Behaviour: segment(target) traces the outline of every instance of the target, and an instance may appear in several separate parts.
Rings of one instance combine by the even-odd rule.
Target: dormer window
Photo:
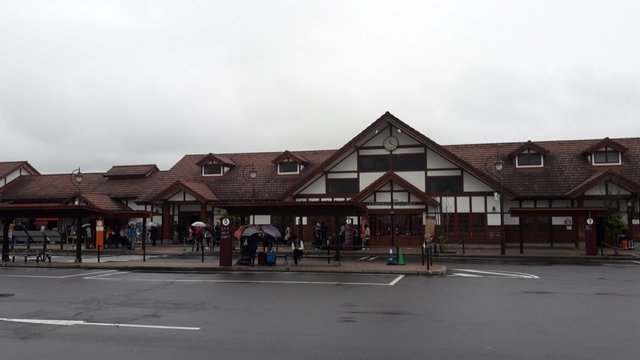
[[[529,140],[525,143],[512,151],[508,156],[515,162],[516,168],[539,168],[544,167],[544,161],[545,155],[549,155],[549,150]]]
[[[587,157],[590,163],[595,166],[612,165],[618,165],[622,164],[622,154],[626,152],[628,148],[617,141],[607,138],[606,138],[587,149],[581,154],[586,157]]]
[[[211,163],[207,164],[202,165],[202,175],[205,176],[222,176],[223,174],[223,168],[222,164],[216,163]]]
[[[298,154],[292,153],[287,150],[274,159],[273,158],[272,162],[277,168],[277,175],[288,175],[299,174],[303,170],[305,166],[310,162]]]
[[[231,169],[236,166],[236,163],[231,159],[225,156],[215,155],[210,153],[206,155],[195,164],[201,167],[201,171],[203,176],[222,176],[226,173]]]
[[[606,146],[599,150],[594,152],[592,156],[592,165],[617,165],[621,164],[621,153],[617,150]]]
[[[528,150],[517,155],[516,156],[516,168],[533,167],[544,167],[544,160],[543,155],[529,149]]]
[[[278,163],[278,174],[298,174],[300,170],[299,163],[292,161],[283,161]]]

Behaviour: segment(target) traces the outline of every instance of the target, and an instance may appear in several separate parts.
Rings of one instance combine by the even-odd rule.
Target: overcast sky
[[[453,144],[640,136],[640,1],[605,0],[401,1],[293,0],[289,1],[89,0],[0,0],[0,161],[26,160],[42,173],[66,173],[80,166],[85,171],[107,171],[112,165],[155,164],[166,170],[186,154],[339,149],[387,110],[439,144]]]

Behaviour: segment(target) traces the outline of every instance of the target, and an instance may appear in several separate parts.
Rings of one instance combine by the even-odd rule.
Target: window
[[[358,167],[360,171],[369,172],[388,172],[391,168],[391,157],[388,155],[360,155],[358,158]]]
[[[223,175],[223,168],[221,164],[211,163],[203,165],[202,170],[202,174],[206,176],[218,176]]]
[[[543,158],[542,154],[534,152],[529,149],[525,152],[521,153],[516,156],[516,167],[543,167]]]
[[[398,237],[411,236],[418,236],[422,235],[423,229],[422,214],[408,214],[406,215],[400,214],[394,215],[370,215],[371,234],[388,236],[393,234]]]
[[[398,214],[400,215],[395,215],[394,221],[396,229],[395,230],[395,234],[401,236],[410,236],[421,235],[423,230],[422,215],[420,214],[414,214],[402,215]]]
[[[341,178],[336,179],[327,179],[326,186],[327,194],[351,194],[359,192],[358,178],[346,178],[348,179]]]
[[[621,159],[620,154],[617,150],[607,147],[593,153],[592,160],[593,165],[603,164],[621,164]]]
[[[463,182],[461,176],[444,176],[440,177],[430,177],[428,180],[428,188],[429,192],[434,193],[457,193],[463,191]]]
[[[299,164],[296,162],[279,162],[278,165],[278,174],[295,174],[299,173]]]
[[[393,155],[393,167],[395,171],[421,171],[426,169],[426,153],[415,153],[413,154],[397,154]]]

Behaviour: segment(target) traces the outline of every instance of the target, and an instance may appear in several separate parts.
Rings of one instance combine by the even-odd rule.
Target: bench
[[[16,244],[25,244],[30,245],[36,243],[42,243],[46,240],[48,244],[51,242],[50,238],[44,233],[39,231],[29,230],[30,231],[24,230],[13,230],[13,237]]]
[[[284,260],[284,264],[288,264],[288,254],[285,253],[281,254],[279,252],[276,256],[276,260],[278,258],[283,258]]]
[[[27,263],[29,258],[34,258],[38,264],[41,261],[49,260],[47,261],[51,264],[52,257],[52,253],[49,251],[45,252],[41,250],[34,251],[27,248],[24,253],[24,262]],[[14,248],[9,256],[12,262],[15,262],[16,255],[16,251]]]
[[[335,254],[318,254],[308,253],[304,253],[302,257],[304,258],[319,259],[327,259],[327,263],[329,263],[330,264],[332,259],[340,264],[340,260],[335,260]]]

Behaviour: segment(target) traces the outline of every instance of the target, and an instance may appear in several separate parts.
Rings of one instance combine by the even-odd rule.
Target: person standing
[[[127,236],[129,243],[129,248],[130,250],[134,250],[134,244],[136,237],[136,230],[135,225],[129,224],[127,231]]]

